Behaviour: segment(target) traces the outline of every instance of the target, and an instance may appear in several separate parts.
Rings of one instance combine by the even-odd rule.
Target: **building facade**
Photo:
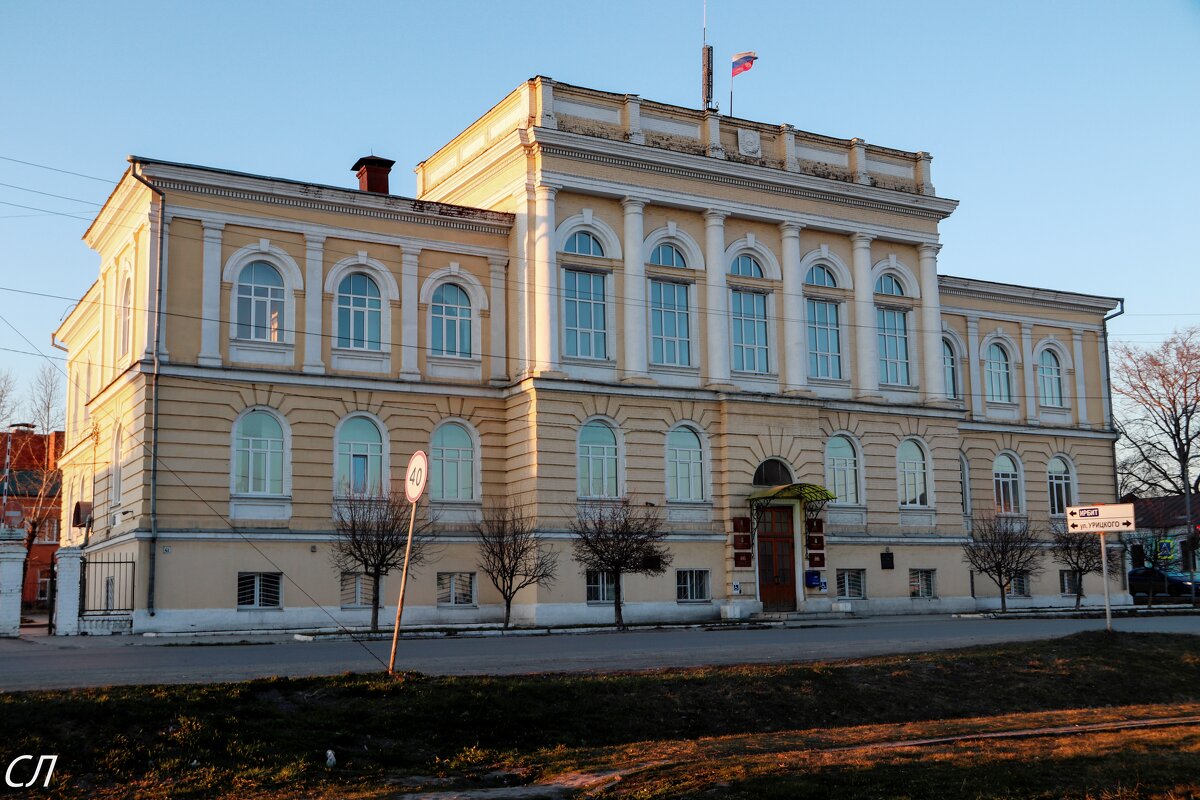
[[[6,511],[18,515],[5,521],[19,520],[24,540],[24,574],[21,591],[21,606],[26,610],[42,610],[47,608],[51,595],[54,556],[59,546],[61,509],[58,459],[64,447],[64,431],[41,433],[13,425],[1,446],[7,450],[11,469],[0,481],[9,504]]]
[[[406,601],[405,621],[437,625],[498,621],[503,603],[479,569],[474,527],[489,501],[515,502],[536,518],[538,533],[560,558],[557,582],[525,590],[513,606],[517,622],[546,624],[608,621],[611,583],[571,561],[569,524],[578,504],[629,496],[662,507],[674,561],[663,577],[625,577],[626,618],[637,622],[742,617],[762,611],[893,613],[970,610],[999,604],[994,587],[971,576],[960,551],[974,515],[1009,514],[1049,528],[1071,502],[1114,499],[1113,434],[1108,398],[1105,316],[1119,305],[1116,299],[938,275],[939,225],[958,205],[933,191],[929,156],[561,84],[540,76],[522,85],[417,168],[417,200],[387,193],[388,160],[361,158],[357,190],[136,158],[84,238],[101,255],[100,277],[55,335],[70,354],[69,439],[63,461],[67,508],[90,503],[92,524],[66,533],[91,565],[111,558],[133,564],[127,626],[136,631],[328,627],[366,622],[362,577],[335,571],[329,557],[336,497],[396,480],[418,448],[431,455],[430,507],[436,509],[439,556],[415,574]],[[793,484],[825,485],[836,497],[807,528],[801,502],[782,492],[750,524],[750,494]],[[1063,590],[1048,569],[1023,581],[1009,606],[1060,604]],[[383,597],[396,597],[399,575],[391,575]]]

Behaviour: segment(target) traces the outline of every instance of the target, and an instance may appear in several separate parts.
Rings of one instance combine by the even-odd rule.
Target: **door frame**
[[[794,589],[796,596],[796,611],[802,611],[806,598],[806,592],[803,580],[805,559],[804,552],[804,527],[803,504],[799,499],[786,499],[772,502],[766,508],[790,508],[792,512],[793,560]],[[759,559],[759,531],[756,519],[753,528],[753,545],[752,552],[755,581],[755,601],[762,604],[762,578]]]

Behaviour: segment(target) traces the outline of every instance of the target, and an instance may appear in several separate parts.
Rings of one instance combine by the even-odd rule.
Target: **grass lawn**
[[[793,665],[729,667],[616,674],[433,678],[411,673],[398,680],[378,674],[220,684],[16,693],[0,696],[4,765],[19,753],[60,755],[52,787],[30,796],[79,797],[386,798],[409,792],[539,783],[578,786],[605,797],[873,798],[972,797],[1182,798],[1200,796],[1200,637],[1175,635],[1087,633],[1057,640],[936,653]],[[1112,722],[1196,716],[1194,722],[1115,729]],[[1042,732],[994,738],[954,738],[1035,729]],[[327,769],[325,751],[334,750],[338,765]]]

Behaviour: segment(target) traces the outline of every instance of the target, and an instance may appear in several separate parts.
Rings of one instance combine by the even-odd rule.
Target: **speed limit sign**
[[[428,474],[428,460],[425,452],[418,450],[411,457],[407,468],[405,482],[405,497],[411,503],[416,503],[424,491]]]

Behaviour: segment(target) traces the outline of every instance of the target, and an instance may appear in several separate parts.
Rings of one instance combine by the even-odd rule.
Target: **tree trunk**
[[[1083,596],[1081,582],[1081,576],[1078,580],[1075,607],[1078,611],[1081,607],[1081,601]]]
[[[625,630],[625,624],[623,619],[621,575],[617,572],[614,576],[614,607],[615,623],[619,630]]]
[[[511,606],[512,600],[512,596],[505,596],[505,609],[503,629],[507,630],[510,625]]]
[[[379,613],[381,605],[380,591],[381,575],[376,572],[371,575],[373,596],[371,622],[371,631],[375,632],[379,630]]]
[[[999,584],[1000,588],[1000,594],[1001,612],[1006,614],[1007,608],[1006,602],[1007,594],[1007,583],[1002,580]]]

